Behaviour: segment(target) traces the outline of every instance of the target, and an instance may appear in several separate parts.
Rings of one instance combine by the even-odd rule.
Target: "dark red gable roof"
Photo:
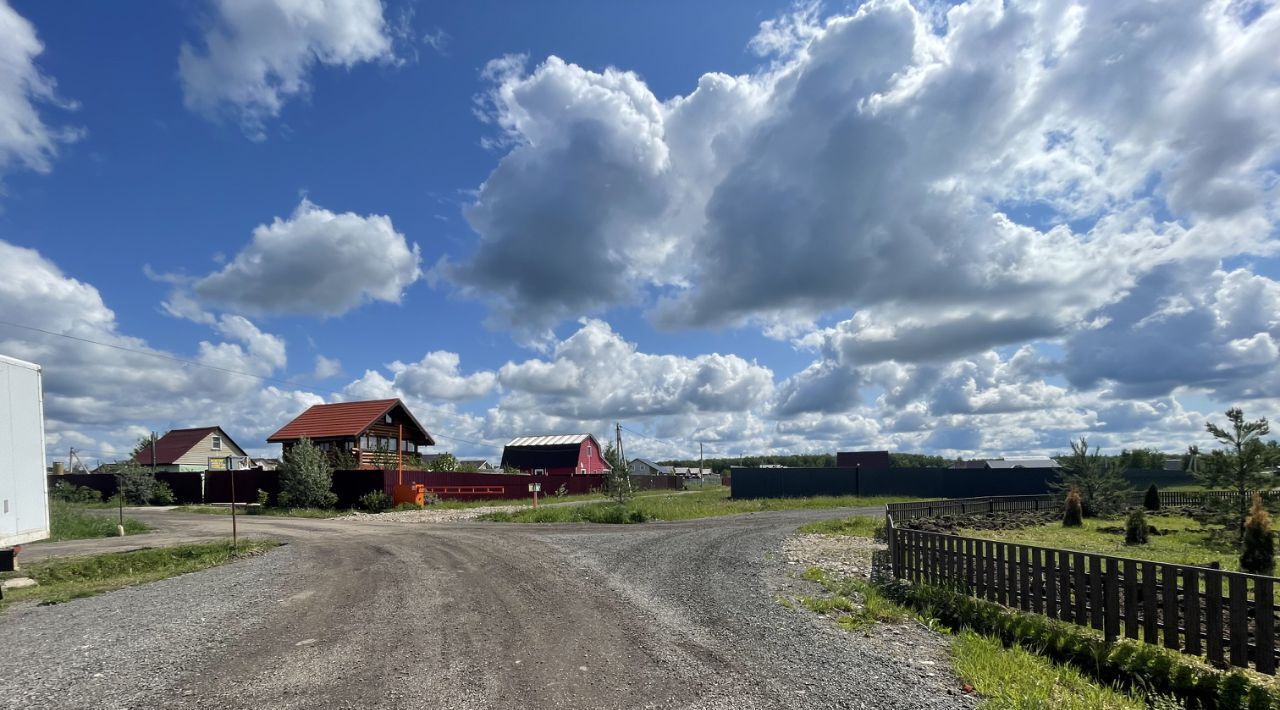
[[[399,399],[376,400],[314,405],[266,439],[272,443],[298,440],[304,436],[311,439],[321,439],[359,436],[388,413],[397,407],[404,413],[411,424],[416,426],[421,436],[413,436],[411,432],[406,432],[406,440],[425,440],[426,444],[434,445],[435,441]]]
[[[218,432],[222,436],[223,440],[243,451],[230,437],[217,426],[171,430],[157,440],[155,444],[155,465],[167,465],[175,463],[193,447],[211,433]],[[152,465],[152,447],[147,447],[134,458],[138,463],[144,465]]]

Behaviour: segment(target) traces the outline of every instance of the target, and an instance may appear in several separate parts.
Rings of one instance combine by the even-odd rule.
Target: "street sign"
[[[541,492],[541,483],[532,483],[527,485],[530,492]]]

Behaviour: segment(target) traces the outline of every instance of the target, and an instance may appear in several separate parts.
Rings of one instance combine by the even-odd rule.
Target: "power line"
[[[647,435],[633,430],[625,426],[620,425],[622,430],[642,438],[679,447],[685,444],[668,439]]]
[[[37,332],[78,342],[105,347],[120,351],[157,358],[187,366],[202,368],[227,374],[252,378],[264,382],[288,386],[328,395],[346,396],[341,392],[333,391],[324,391],[309,387],[304,383],[219,367],[195,361],[152,351],[138,349],[57,332],[0,319],[1,325]],[[484,443],[434,432],[432,436],[438,437],[494,450],[502,450],[503,446],[490,443]],[[116,454],[104,454],[111,457]]]

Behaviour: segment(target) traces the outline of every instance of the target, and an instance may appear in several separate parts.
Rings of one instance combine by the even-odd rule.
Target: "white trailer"
[[[14,557],[20,545],[49,537],[50,528],[47,489],[41,369],[38,365],[0,355],[0,572],[14,569]]]

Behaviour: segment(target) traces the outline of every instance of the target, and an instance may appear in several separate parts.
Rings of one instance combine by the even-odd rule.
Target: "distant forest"
[[[818,454],[768,455],[704,459],[703,465],[719,474],[727,474],[732,466],[753,467],[764,465],[780,465],[790,467],[810,467],[814,468],[833,467],[837,464],[835,453]],[[1162,469],[1167,458],[1182,458],[1182,454],[1167,454],[1154,449],[1124,449],[1118,454],[1107,458],[1119,459],[1123,467],[1137,469]],[[891,466],[895,468],[948,468],[962,459],[953,459],[935,455],[911,453],[890,453]],[[700,461],[696,459],[663,460],[662,464],[685,467],[697,467]],[[1055,458],[1063,454],[1054,454]]]

